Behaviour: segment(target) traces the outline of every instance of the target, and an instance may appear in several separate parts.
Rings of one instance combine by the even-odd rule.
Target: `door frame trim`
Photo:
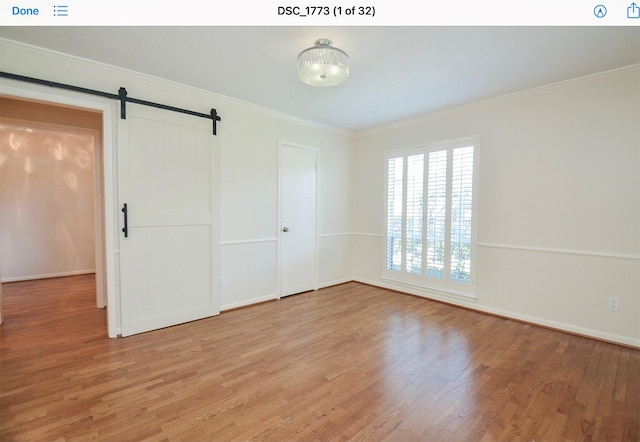
[[[277,204],[277,221],[276,225],[277,249],[277,299],[282,299],[282,286],[281,282],[282,274],[282,270],[281,259],[282,255],[281,250],[282,244],[281,240],[282,208],[282,149],[286,146],[315,152],[316,158],[316,175],[315,216],[316,220],[315,227],[314,254],[314,285],[313,290],[318,290],[319,286],[319,254],[318,245],[319,241],[318,230],[318,176],[320,157],[318,148],[312,146],[286,141],[278,138],[278,181]]]
[[[120,332],[120,314],[119,292],[116,282],[116,271],[119,252],[117,245],[117,216],[114,204],[117,178],[114,174],[114,133],[115,127],[113,123],[116,119],[116,106],[107,99],[96,97],[92,99],[79,93],[63,90],[57,90],[53,94],[51,89],[44,86],[8,80],[11,86],[4,83],[0,85],[0,94],[15,97],[20,99],[42,101],[59,105],[64,105],[102,112],[102,123],[103,139],[101,143],[102,151],[102,195],[104,199],[103,228],[104,238],[97,238],[96,242],[103,241],[105,264],[103,269],[96,268],[96,272],[101,271],[106,282],[106,289],[107,333],[110,338],[116,338]]]

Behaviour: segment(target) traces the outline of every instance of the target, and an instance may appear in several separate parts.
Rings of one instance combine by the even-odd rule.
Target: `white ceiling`
[[[640,27],[284,27],[2,27],[0,37],[30,44],[164,78],[252,103],[309,120],[352,131],[365,129],[430,112],[539,86],[634,64],[640,63]],[[347,82],[334,88],[315,88],[299,82],[296,72],[296,58],[299,52],[308,47],[318,38],[328,38],[351,56],[351,76]]]

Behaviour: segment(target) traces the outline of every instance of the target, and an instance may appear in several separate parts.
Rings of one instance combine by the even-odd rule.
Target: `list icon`
[[[54,5],[53,8],[53,13],[54,17],[64,17],[68,16],[69,10],[69,9],[68,5]]]

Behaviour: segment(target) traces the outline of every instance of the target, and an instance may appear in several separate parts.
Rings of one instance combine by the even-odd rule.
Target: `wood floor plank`
[[[0,329],[0,440],[132,441],[297,440],[319,441],[374,440],[401,441],[428,440],[590,440],[637,441],[640,437],[640,351],[491,316],[357,283],[350,283],[224,313],[220,316],[121,339],[107,339],[105,310],[95,309],[95,280],[92,275],[3,284],[5,322]]]

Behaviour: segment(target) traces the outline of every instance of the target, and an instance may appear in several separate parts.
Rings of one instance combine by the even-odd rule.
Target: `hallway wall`
[[[98,113],[3,98],[0,102],[0,208],[0,274],[3,282],[95,272],[95,209],[94,152],[101,122]]]

